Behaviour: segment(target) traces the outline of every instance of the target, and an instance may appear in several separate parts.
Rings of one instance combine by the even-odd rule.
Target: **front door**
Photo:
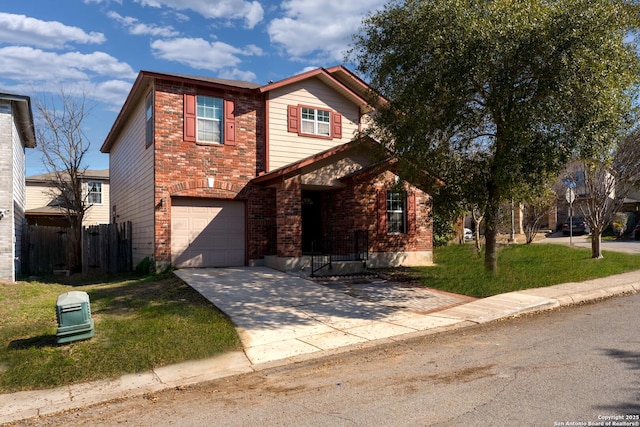
[[[322,192],[316,191],[302,190],[302,249],[303,253],[311,253],[313,248],[318,249],[321,242],[323,225],[322,222]],[[314,241],[316,246],[312,246]]]

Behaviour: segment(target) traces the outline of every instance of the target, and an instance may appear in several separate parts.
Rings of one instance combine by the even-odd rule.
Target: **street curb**
[[[205,360],[193,361],[157,368],[151,371],[135,374],[127,374],[118,378],[66,386],[53,389],[18,392],[0,395],[0,424],[41,416],[49,415],[67,410],[75,409],[94,404],[152,393],[168,389],[190,385],[255,371],[242,351],[236,351]]]

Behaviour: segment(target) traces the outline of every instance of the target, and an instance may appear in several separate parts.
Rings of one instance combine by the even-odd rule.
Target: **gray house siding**
[[[12,212],[14,211],[13,202],[13,123],[13,118],[11,104],[7,102],[0,101],[0,181],[3,183],[0,186],[0,213],[3,217],[0,221],[0,280],[9,281],[15,281],[15,270],[14,261],[15,257],[14,236],[14,224]]]
[[[15,281],[21,269],[21,242],[25,221],[25,210],[26,188],[25,179],[26,163],[25,148],[33,148],[36,144],[30,98],[25,96],[8,94],[0,94],[0,217],[0,280],[7,281]]]
[[[26,159],[25,150],[14,122],[13,125],[13,212],[14,234],[15,238],[14,245],[15,250],[14,255],[14,264],[15,278],[21,270],[22,252],[22,236],[26,221],[25,219],[26,201],[26,185],[25,181],[26,169]]]

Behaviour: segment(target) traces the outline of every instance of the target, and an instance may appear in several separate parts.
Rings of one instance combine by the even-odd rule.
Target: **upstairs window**
[[[403,192],[393,191],[387,191],[387,233],[406,233],[406,196]]]
[[[287,128],[288,132],[296,133],[301,136],[322,138],[329,139],[342,139],[342,115],[338,112],[316,108],[308,106],[294,105],[288,105]]]
[[[330,136],[330,111],[303,107],[301,110],[301,133],[308,134],[326,136]]]
[[[197,142],[222,143],[222,137],[223,105],[223,99],[197,95]]]
[[[145,102],[145,141],[147,147],[153,143],[154,137],[154,118],[153,91],[147,95]]]
[[[87,185],[88,185],[88,196],[87,200],[89,204],[102,204],[102,182],[89,181]]]
[[[233,100],[209,96],[184,93],[184,140],[187,141],[205,144],[216,144],[233,146],[236,145],[236,133],[235,129],[236,113],[235,104]]]

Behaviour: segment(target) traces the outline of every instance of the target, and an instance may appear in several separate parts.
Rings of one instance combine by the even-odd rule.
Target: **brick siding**
[[[183,93],[198,93],[195,87],[178,85],[173,82],[158,80],[155,87],[155,139],[154,143],[155,197],[155,258],[157,262],[170,262],[171,252],[171,196],[247,200],[248,223],[252,225],[247,229],[249,246],[248,251],[250,259],[261,256],[264,249],[268,225],[260,217],[265,215],[260,209],[268,210],[262,197],[253,197],[265,190],[246,188],[247,183],[264,169],[265,148],[264,125],[264,102],[261,97],[243,92],[206,92],[207,95],[233,100],[235,104],[236,144],[232,146],[211,144],[205,145],[183,141]],[[253,224],[255,217],[263,224],[257,226]],[[209,177],[214,179],[213,186],[209,186]]]
[[[171,258],[171,197],[189,197],[242,200],[246,207],[247,258],[254,261],[268,255],[277,255],[281,257],[300,257],[302,253],[302,193],[300,176],[285,179],[275,188],[266,188],[248,183],[265,169],[265,103],[261,96],[242,91],[212,93],[208,90],[207,95],[233,100],[235,104],[236,145],[203,145],[183,140],[183,93],[198,93],[195,87],[159,80],[155,87],[155,122],[154,159],[155,181],[155,261],[169,265]],[[323,234],[352,232],[358,230],[368,230],[370,252],[432,251],[432,232],[429,217],[429,198],[427,194],[405,183],[405,190],[416,197],[416,218],[415,231],[408,234],[378,234],[377,194],[395,186],[395,175],[390,171],[376,170],[358,174],[344,181],[347,185],[345,189],[324,192],[321,197],[324,210],[322,214]]]

